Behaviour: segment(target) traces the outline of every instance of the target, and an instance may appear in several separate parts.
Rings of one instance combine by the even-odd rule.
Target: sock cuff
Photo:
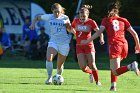
[[[51,64],[52,62],[46,60],[46,64]]]
[[[46,66],[53,66],[53,62],[46,61]]]

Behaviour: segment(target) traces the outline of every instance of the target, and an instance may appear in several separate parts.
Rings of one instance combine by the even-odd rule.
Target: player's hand
[[[105,41],[103,39],[99,39],[101,40],[99,41],[101,45],[105,44]]]
[[[140,53],[140,45],[136,45],[135,47],[135,51],[136,55],[138,53]]]

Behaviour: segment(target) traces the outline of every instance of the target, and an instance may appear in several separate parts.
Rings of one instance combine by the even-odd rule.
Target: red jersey
[[[90,38],[91,38],[91,33],[95,28],[99,28],[98,27],[95,21],[91,19],[87,19],[89,20],[87,21],[83,24],[84,23],[81,23],[79,18],[75,19],[74,20],[72,23],[72,27],[75,28],[76,32],[76,40],[77,44],[80,44],[81,40],[86,40]],[[88,43],[91,44],[92,44],[92,42]]]
[[[108,40],[109,44],[110,44],[115,41],[118,41],[124,43],[122,42],[126,42],[125,35],[125,31],[131,26],[129,22],[128,23],[127,19],[121,17],[115,16],[107,18],[105,18],[103,19],[101,25],[105,27],[107,32],[108,38]]]

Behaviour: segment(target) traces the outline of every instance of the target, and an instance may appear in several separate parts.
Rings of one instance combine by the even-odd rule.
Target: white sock
[[[53,68],[53,62],[48,62],[46,59],[46,67],[48,75],[48,79],[49,78],[52,76]]]
[[[57,74],[62,75],[64,67],[63,65],[59,70],[57,67]]]
[[[132,68],[132,64],[128,64],[130,65],[127,65],[127,67],[130,71]]]
[[[116,86],[116,82],[112,82],[111,85],[112,86]]]

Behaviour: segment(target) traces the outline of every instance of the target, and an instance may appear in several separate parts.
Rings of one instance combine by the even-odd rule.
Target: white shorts
[[[65,56],[69,56],[68,55],[70,48],[69,44],[62,44],[64,45],[57,44],[53,42],[48,42],[48,47],[52,47],[57,50],[57,52]]]

